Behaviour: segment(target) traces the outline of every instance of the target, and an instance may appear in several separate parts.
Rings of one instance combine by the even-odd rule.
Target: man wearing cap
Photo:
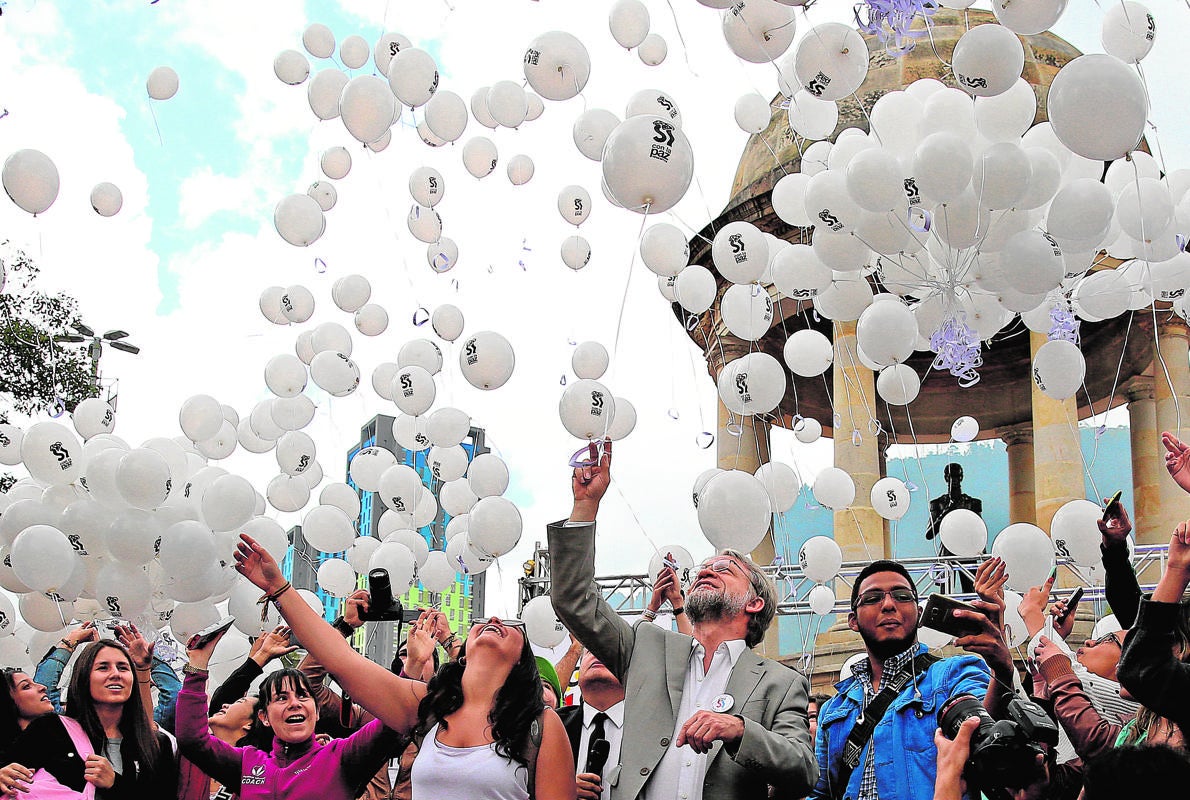
[[[685,609],[693,625],[693,637],[645,623],[630,626],[606,604],[593,583],[595,519],[600,501],[610,484],[611,444],[590,465],[575,468],[572,481],[574,504],[570,519],[548,526],[553,605],[561,621],[624,685],[626,696],[619,768],[605,771],[613,800],[762,800],[774,786],[776,797],[803,797],[815,783],[817,773],[806,715],[808,684],[804,676],[776,662],[756,655],[749,649],[760,642],[775,613],[775,590],[767,577],[746,555],[730,550],[702,564],[687,595]]]

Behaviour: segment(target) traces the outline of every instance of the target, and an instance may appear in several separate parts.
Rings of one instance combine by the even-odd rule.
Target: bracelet
[[[449,648],[456,642],[458,638],[456,634],[452,633],[451,635],[439,643],[443,648]]]
[[[197,667],[187,662],[182,668],[183,673],[203,677],[209,676],[209,670],[204,668]]]
[[[346,638],[350,637],[354,634],[354,630],[346,621],[344,617],[341,614],[331,625]]]
[[[673,608],[672,611],[673,616],[681,615],[685,613],[685,606],[678,606],[680,607]]]
[[[64,638],[63,638],[58,641],[64,648],[73,652],[77,645],[77,644],[70,641]]]
[[[657,612],[650,609],[646,609],[642,615],[643,619],[649,622],[651,622],[655,620],[657,616]]]
[[[260,598],[256,603],[262,606],[261,615],[261,621],[264,622],[267,617],[267,607],[269,603],[276,604],[278,599],[283,593],[292,588],[292,584],[288,580],[280,587],[271,593],[267,593]]]

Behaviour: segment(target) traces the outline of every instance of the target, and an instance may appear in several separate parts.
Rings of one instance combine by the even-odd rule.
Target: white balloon
[[[1147,7],[1139,3],[1127,0],[1109,6],[1103,16],[1101,32],[1101,41],[1107,53],[1128,63],[1137,63],[1144,59],[1151,50],[1155,41],[1156,31],[1155,19]]]
[[[326,350],[318,353],[311,362],[310,375],[316,385],[336,397],[343,397],[353,392],[358,386],[360,379],[359,368],[345,353]]]
[[[179,86],[179,78],[175,70],[167,66],[161,66],[154,69],[150,74],[146,82],[146,90],[151,99],[163,101],[170,99],[177,93]]]
[[[605,347],[600,343],[593,341],[586,341],[579,344],[572,355],[572,368],[576,376],[581,379],[597,380],[606,372],[609,362],[609,356]]]
[[[51,592],[62,587],[80,559],[67,537],[56,527],[38,524],[27,527],[17,535],[13,541],[9,555],[16,578],[33,590],[39,592]]]
[[[431,468],[431,473],[435,479],[441,482],[446,482],[462,478],[466,471],[468,463],[467,453],[462,446],[457,444],[452,446],[444,446],[436,445],[432,446],[426,460],[427,466]]]
[[[349,474],[352,481],[359,489],[369,492],[374,492],[378,490],[382,474],[389,468],[396,464],[396,456],[386,448],[372,446],[361,449],[351,460],[349,467]]]
[[[871,505],[881,517],[891,520],[901,519],[908,512],[911,501],[911,497],[908,489],[903,481],[897,478],[889,476],[881,479],[874,483],[870,493]]]
[[[576,235],[566,238],[562,243],[560,254],[564,264],[569,268],[576,271],[586,266],[591,256],[591,247],[585,238]]]
[[[845,470],[835,467],[828,467],[818,474],[814,482],[813,493],[816,500],[819,504],[836,511],[849,507],[855,499],[855,485],[853,479]]]
[[[689,142],[678,126],[660,117],[639,115],[631,116],[613,130],[606,141],[602,162],[602,175],[612,195],[623,208],[641,213],[656,213],[669,210],[683,197],[693,179],[693,153]]]
[[[343,122],[349,133],[364,145],[376,141],[389,130],[398,112],[395,99],[391,90],[382,78],[372,75],[360,75],[353,78],[343,87],[339,102],[339,109]]]
[[[481,136],[476,136],[468,140],[463,149],[463,162],[467,170],[474,178],[484,178],[494,170],[498,160],[498,154],[495,144],[488,138]]]
[[[438,87],[439,77],[435,61],[430,54],[418,48],[409,47],[401,49],[391,59],[387,75],[388,81],[392,92],[403,104],[413,108],[426,104]]]
[[[278,53],[273,62],[274,71],[278,79],[289,85],[299,85],[307,79],[310,73],[310,64],[306,57],[297,50],[287,49]]]
[[[1061,506],[1053,517],[1050,528],[1055,551],[1058,556],[1071,558],[1079,566],[1091,567],[1101,563],[1101,554],[1100,545],[1102,538],[1097,525],[1104,510],[1097,504],[1083,499],[1069,501]]]
[[[505,384],[511,376],[515,366],[515,356],[512,346],[505,337],[498,333],[490,331],[482,331],[464,340],[459,356],[460,370],[467,381],[476,388],[488,390],[499,388]]]
[[[701,314],[710,308],[714,301],[717,287],[714,277],[710,271],[699,265],[690,265],[681,271],[674,279],[674,296],[677,302],[687,311],[693,314]]]
[[[518,186],[523,185],[531,180],[535,171],[535,166],[533,160],[527,155],[523,154],[519,154],[512,157],[508,163],[506,171],[510,182],[514,185]]]
[[[868,72],[869,62],[867,46],[860,34],[849,26],[839,23],[823,23],[812,28],[800,41],[793,55],[793,67],[799,84],[812,95],[823,100],[837,101],[851,94],[859,88]]]
[[[1022,78],[1018,78],[1013,85],[1003,92],[994,96],[981,95],[976,98],[974,108],[975,125],[982,136],[992,142],[1017,141],[1033,123],[1037,108],[1037,98],[1032,85]]]
[[[959,39],[953,51],[952,66],[959,87],[975,97],[990,97],[999,95],[1009,90],[1019,79],[1024,66],[1024,48],[1014,32],[1001,25],[985,24],[970,28]]]
[[[967,416],[961,416],[952,423],[951,432],[951,437],[953,441],[960,442],[968,442],[973,440],[979,434],[979,427],[977,422],[973,417]]]
[[[438,346],[428,339],[414,339],[405,343],[398,352],[397,361],[398,368],[415,365],[421,367],[433,375],[438,373],[442,366],[442,354]]]
[[[122,209],[123,199],[122,193],[117,186],[109,182],[103,182],[96,185],[92,190],[90,200],[92,207],[101,217],[112,217]]]
[[[114,429],[115,421],[114,411],[108,403],[97,397],[83,399],[71,414],[71,419],[76,432],[85,439],[101,434],[109,433]]]
[[[306,194],[292,194],[280,201],[274,209],[274,224],[279,235],[287,242],[295,246],[306,247],[319,239],[325,230],[325,217],[321,208],[316,200]]]
[[[650,25],[650,18],[648,10],[640,0],[618,0],[611,8],[609,16],[609,27],[613,37],[619,45],[627,49],[633,49],[643,42],[649,31]]]
[[[456,571],[451,565],[446,553],[442,551],[434,551],[429,553],[425,566],[419,569],[418,574],[422,584],[427,591],[434,592],[444,592],[454,583]]]
[[[720,372],[717,382],[719,396],[726,407],[734,413],[746,416],[774,411],[784,396],[786,388],[785,371],[776,359],[764,352],[756,352],[747,354],[728,363]]]
[[[892,153],[882,148],[871,148],[856,154],[850,161],[845,170],[846,186],[852,200],[863,209],[873,212],[889,212],[905,204],[905,194],[900,164]]]
[[[1097,161],[1114,160],[1133,150],[1139,142],[1147,119],[1149,100],[1144,85],[1133,69],[1118,59],[1105,54],[1091,54],[1078,57],[1064,66],[1053,80],[1047,98],[1048,115],[1054,133],[1063,144],[1077,155]]]
[[[567,386],[559,402],[559,415],[563,425],[569,433],[577,438],[589,441],[604,438],[614,419],[615,408],[612,394],[606,387],[594,380],[580,379]]]
[[[558,619],[553,608],[551,598],[547,595],[541,595],[531,599],[524,605],[520,615],[525,624],[525,631],[530,642],[539,647],[548,648],[557,647],[567,636],[567,630]]]
[[[73,483],[81,475],[83,466],[82,446],[71,431],[59,423],[44,421],[30,426],[24,433],[20,444],[21,460],[32,478],[44,485],[59,486]]]
[[[755,549],[765,537],[772,520],[769,497],[764,484],[751,474],[738,470],[727,470],[713,475],[698,494],[698,521],[704,535],[717,550],[732,548],[745,553]]]
[[[856,331],[857,343],[872,360],[881,365],[888,365],[905,361],[913,353],[918,335],[917,322],[911,310],[898,299],[888,302],[877,302],[865,309],[859,318]]]
[[[523,69],[525,78],[534,91],[543,98],[555,101],[567,100],[579,94],[585,87],[590,75],[591,65],[587,49],[577,37],[565,31],[551,31],[539,35],[530,42],[523,59]]]
[[[916,372],[908,364],[895,364],[881,370],[877,377],[876,386],[878,395],[891,405],[907,405],[916,399],[920,391],[920,379]]]
[[[772,62],[784,54],[794,39],[796,28],[796,19],[794,9],[768,0],[743,0],[732,5],[729,13],[723,15],[723,36],[729,48],[737,57],[752,63]]]
[[[416,574],[416,563],[412,552],[405,545],[395,542],[383,542],[373,553],[369,561],[369,571],[377,569],[386,569],[392,588],[393,595],[397,597],[401,596],[413,582]]]
[[[794,374],[803,377],[812,377],[820,375],[833,364],[833,347],[829,339],[820,332],[810,329],[803,329],[790,334],[783,350],[784,360]]]
[[[1066,8],[1067,0],[1035,0],[1029,3],[1012,2],[1012,0],[992,0],[992,10],[1000,24],[1014,33],[1024,35],[1032,35],[1041,33],[1051,28],[1058,20]]]
[[[502,459],[492,453],[485,453],[476,456],[470,463],[467,474],[468,481],[473,492],[480,498],[491,496],[500,495],[506,490],[509,482],[509,471]]]
[[[968,509],[953,509],[942,517],[938,532],[944,547],[953,554],[965,557],[974,557],[983,552],[987,543],[987,529],[986,524],[979,514]]]
[[[1074,343],[1064,340],[1051,340],[1042,345],[1034,359],[1032,375],[1035,385],[1045,394],[1053,399],[1064,400],[1074,395],[1081,386],[1085,375],[1085,362],[1082,352]]]
[[[755,473],[755,477],[764,485],[770,500],[770,508],[773,513],[783,513],[789,511],[794,504],[801,489],[801,481],[796,471],[785,463],[771,461],[761,465]]]
[[[164,457],[156,451],[148,448],[137,448],[124,454],[116,468],[115,483],[120,494],[127,503],[137,508],[151,510],[165,502],[171,487],[169,466]]]
[[[667,223],[658,223],[647,228],[641,238],[640,251],[642,260],[651,271],[658,275],[671,276],[679,274],[689,263],[689,245],[684,234],[677,227]]]
[[[1021,592],[1043,584],[1050,574],[1054,564],[1054,554],[1053,543],[1043,530],[1029,523],[1017,523],[1009,526],[998,534],[992,544],[991,554],[1004,560],[1008,578],[1008,587]]]
[[[339,507],[328,505],[318,505],[308,511],[303,519],[302,526],[302,535],[310,545],[325,553],[339,553],[348,549],[355,537],[355,531],[351,521]]]
[[[751,284],[760,278],[769,261],[769,247],[763,233],[754,225],[745,221],[734,221],[722,227],[716,234],[712,244],[712,258],[716,268],[724,277],[736,284]]]
[[[787,114],[790,127],[805,139],[816,140],[826,140],[838,125],[839,111],[836,101],[823,99],[802,88],[793,95],[790,100]]]
[[[36,215],[44,212],[54,203],[59,190],[60,180],[57,168],[49,157],[40,151],[31,149],[24,149],[12,153],[5,161],[0,177],[4,190],[16,205],[31,214]]]
[[[333,180],[343,179],[349,173],[351,166],[351,155],[344,147],[338,146],[325,150],[320,157],[320,166],[325,176]]]
[[[400,368],[394,377],[390,392],[396,405],[403,413],[415,416],[425,413],[432,405],[436,396],[436,385],[431,374],[423,367],[412,365]]]
[[[972,168],[972,154],[968,145],[958,134],[948,131],[940,131],[929,135],[920,143],[914,153],[913,168],[914,178],[922,194],[937,201],[946,202],[956,199],[971,184]]]
[[[840,547],[834,539],[826,536],[813,536],[804,543],[799,551],[799,563],[807,577],[818,583],[824,583],[834,578],[838,573],[842,565],[842,552]]]
[[[481,553],[494,557],[502,556],[512,550],[520,539],[522,528],[522,521],[519,509],[510,501],[500,496],[489,496],[479,500],[471,510],[468,516],[468,535],[471,546]]]
[[[591,198],[588,192],[580,186],[572,185],[563,188],[558,194],[557,205],[559,213],[565,221],[577,227],[589,217],[591,209]]]

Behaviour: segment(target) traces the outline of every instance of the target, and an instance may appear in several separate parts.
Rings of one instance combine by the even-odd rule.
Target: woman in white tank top
[[[250,537],[243,534],[236,555],[237,569],[274,602],[298,638],[351,695],[353,699],[393,729],[414,734],[423,740],[411,774],[413,800],[574,800],[576,793],[574,760],[566,733],[555,711],[544,706],[536,663],[521,621],[494,618],[472,626],[459,659],[443,665],[428,685],[402,678],[356,652],[341,635],[318,615],[289,585],[272,557]],[[538,750],[530,740],[534,730],[541,743]],[[533,781],[529,781],[530,762],[534,768]]]

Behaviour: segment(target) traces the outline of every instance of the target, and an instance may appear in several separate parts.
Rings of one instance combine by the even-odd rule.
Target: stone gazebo
[[[979,419],[981,438],[1001,437],[1008,445],[1010,522],[1032,522],[1047,530],[1056,510],[1070,500],[1084,497],[1084,473],[1075,421],[1127,402],[1130,422],[1136,536],[1139,543],[1163,543],[1176,523],[1190,516],[1190,499],[1164,475],[1160,430],[1177,430],[1173,385],[1187,416],[1180,435],[1190,426],[1190,368],[1187,325],[1160,303],[1155,332],[1151,309],[1099,323],[1082,323],[1079,342],[1086,357],[1086,392],[1065,401],[1055,401],[1034,388],[1030,373],[1033,356],[1048,339],[1015,321],[983,345],[979,384],[963,389],[950,373],[930,369],[934,353],[918,352],[907,362],[922,379],[921,393],[910,407],[917,442],[947,442],[954,419],[968,413]],[[834,534],[847,561],[869,558],[868,553],[891,555],[887,523],[869,505],[870,486],[885,473],[884,453],[891,443],[912,443],[904,407],[888,407],[876,396],[874,374],[856,358],[856,324],[824,319],[767,285],[775,306],[773,327],[758,343],[732,337],[723,324],[717,302],[688,333],[704,351],[711,377],[716,380],[725,363],[758,349],[780,360],[787,335],[811,325],[832,340],[835,357],[830,377],[792,380],[777,412],[763,417],[733,417],[721,402],[718,409],[717,466],[753,471],[769,457],[769,427],[774,424],[790,428],[796,415],[816,419],[833,439],[835,463],[856,479],[855,516],[836,514]],[[742,219],[777,237],[795,243],[810,243],[810,230],[790,226],[777,216],[770,201],[774,184],[786,174],[800,170],[800,153],[810,142],[796,141],[778,95],[769,128],[751,137],[741,157],[727,207],[690,242],[692,263],[702,264],[716,275],[719,299],[731,284],[714,270],[710,243],[720,226]],[[885,93],[924,77],[956,85],[946,64],[966,26],[995,21],[989,12],[939,10],[932,16],[933,36],[902,57],[889,56],[875,37],[867,37],[870,74],[856,94],[839,102],[839,123],[831,139],[848,126],[868,130],[865,113]],[[1046,92],[1058,69],[1081,53],[1051,33],[1021,37],[1025,51],[1024,78],[1034,87],[1039,100],[1035,123],[1046,120]],[[770,563],[774,550],[770,535],[754,553],[760,563]],[[1155,346],[1159,345],[1171,382],[1154,360]],[[674,314],[684,323],[690,316],[674,303]],[[775,655],[775,640],[768,641],[768,654]],[[1109,261],[1098,268],[1113,268],[1118,262]]]

